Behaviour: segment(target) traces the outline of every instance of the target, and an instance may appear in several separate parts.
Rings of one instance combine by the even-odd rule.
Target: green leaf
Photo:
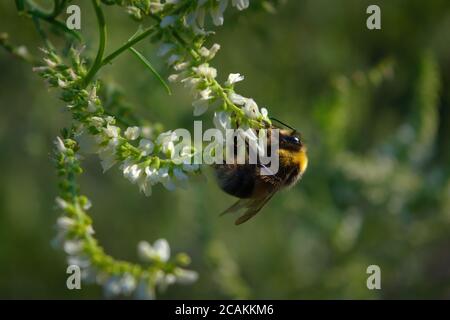
[[[132,47],[130,47],[130,49],[135,55],[155,76],[164,87],[169,95],[171,95],[172,94],[169,86],[168,85],[161,76],[155,69],[151,64],[142,54]]]

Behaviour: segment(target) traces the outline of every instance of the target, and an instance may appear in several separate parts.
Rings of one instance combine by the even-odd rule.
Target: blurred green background
[[[183,251],[192,256],[192,268],[200,273],[199,281],[192,286],[172,286],[159,298],[261,298],[265,299],[354,298],[450,298],[450,41],[450,3],[446,0],[421,1],[417,0],[373,1],[292,0],[274,2],[275,12],[270,13],[259,8],[260,1],[251,1],[251,9],[246,11],[227,10],[224,25],[212,39],[223,46],[214,62],[223,81],[230,72],[241,72],[247,79],[237,87],[239,92],[254,99],[274,116],[301,130],[309,147],[310,164],[303,180],[293,189],[280,193],[252,220],[239,227],[233,226],[234,217],[218,217],[219,213],[234,201],[217,187],[210,171],[205,169],[207,179],[193,179],[189,189],[170,193],[159,186],[147,199],[125,180],[117,168],[103,174],[98,159],[90,155],[83,161],[87,171],[81,178],[82,192],[93,200],[92,214],[98,238],[109,253],[118,258],[137,261],[136,244],[141,240],[153,241],[161,237],[168,238],[174,252]],[[65,254],[51,247],[57,213],[54,206],[56,176],[51,160],[52,141],[61,128],[70,124],[69,117],[55,91],[50,91],[29,65],[0,50],[0,298],[98,298],[102,296],[100,287],[84,285],[82,290],[67,291]],[[193,127],[191,99],[183,87],[173,86],[174,95],[168,96],[156,80],[133,56],[125,54],[102,72],[102,77],[120,88],[137,113],[146,119],[163,123],[166,128]],[[0,32],[8,32],[13,43],[26,45],[34,54],[42,44],[30,20],[18,16],[12,1],[0,1]],[[137,25],[120,8],[106,9],[109,29],[109,52],[135,33]],[[89,1],[76,1],[82,8],[82,31],[88,42],[87,52],[94,56],[97,43],[95,23]],[[366,7],[378,3],[382,14],[382,30],[371,31],[366,28]],[[373,263],[381,268],[381,290],[368,290],[366,268]],[[155,48],[147,42],[138,46],[165,77],[170,72],[155,54]],[[211,124],[212,113],[203,117]]]

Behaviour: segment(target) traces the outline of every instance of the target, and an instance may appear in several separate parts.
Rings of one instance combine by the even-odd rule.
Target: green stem
[[[93,4],[98,23],[99,32],[100,36],[100,42],[98,51],[93,65],[86,76],[84,80],[84,86],[86,87],[92,80],[95,75],[102,66],[102,61],[106,45],[107,38],[106,25],[105,18],[102,10],[100,6],[100,0],[92,0],[92,4]]]
[[[125,51],[130,48],[137,43],[145,38],[149,35],[155,30],[154,26],[153,26],[146,29],[139,35],[133,38],[128,41],[122,46],[106,57],[105,58],[102,62],[102,66],[107,64],[111,62],[112,60]]]
[[[67,0],[60,0],[61,2],[55,0],[53,9],[49,12],[46,11],[37,4],[30,0],[26,1],[24,0],[16,0],[16,5],[19,12],[22,12],[45,21],[66,33],[67,33],[79,40],[81,40],[81,35],[77,32],[68,28],[66,24],[56,19],[57,16],[61,13],[65,6]]]
[[[103,59],[97,64],[97,58],[94,65],[89,72],[85,79],[85,86],[89,83],[97,72],[104,66],[112,62],[114,59],[125,51],[129,49],[134,45],[144,39],[154,31],[156,27],[152,26],[143,31],[142,33],[126,42],[126,43],[110,54]]]

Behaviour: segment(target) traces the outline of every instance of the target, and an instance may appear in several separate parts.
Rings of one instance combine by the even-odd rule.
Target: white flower
[[[149,7],[151,12],[152,13],[154,14],[160,12],[164,7],[163,8],[163,4],[160,3],[155,1],[153,1],[149,3]]]
[[[38,72],[38,73],[47,71],[48,69],[49,71],[49,67],[45,66],[40,66],[38,67],[33,67],[32,70],[34,72]]]
[[[147,182],[151,185],[154,185],[158,183],[159,182],[159,178],[158,171],[156,168],[148,167],[145,168],[146,178]]]
[[[206,88],[206,89],[200,91],[199,94],[200,98],[204,100],[207,100],[213,98],[212,94],[211,96],[212,90],[210,88]]]
[[[68,85],[69,84],[65,81],[61,79],[57,79],[59,80],[57,82],[59,87],[62,88],[66,88]]]
[[[203,5],[200,3],[198,3],[197,10],[194,10],[189,13],[186,17],[186,23],[194,29],[194,33],[196,31],[201,31],[204,25],[205,11],[205,9],[201,7]],[[199,29],[201,30],[196,30]]]
[[[185,87],[192,91],[196,90],[197,87],[201,80],[198,78],[190,77],[184,78],[186,79],[181,80],[181,83],[183,83]]]
[[[139,127],[135,126],[131,127],[128,127],[124,133],[124,136],[129,140],[136,140],[139,136],[141,131]]]
[[[240,11],[245,9],[249,7],[249,0],[232,0],[232,5],[238,9]]]
[[[141,139],[139,143],[139,149],[142,150],[142,155],[146,156],[152,153],[154,148],[154,146],[153,142],[147,139]]]
[[[244,105],[248,99],[238,94],[234,93],[230,93],[229,96],[230,100],[237,105]]]
[[[126,160],[122,166],[123,172],[124,177],[128,179],[132,184],[136,183],[143,173],[143,169],[141,168],[136,164],[135,164],[130,160]]]
[[[72,80],[78,80],[79,77],[71,67],[69,70],[68,68],[68,72]]]
[[[192,104],[194,107],[193,115],[195,116],[199,116],[205,113],[207,110],[209,106],[209,100],[201,99],[194,101]]]
[[[107,116],[106,115],[105,120],[107,123],[108,124],[113,125],[111,124],[115,124],[115,118],[112,116]]]
[[[98,103],[97,88],[94,86],[90,92],[89,95],[88,100],[88,104],[87,111],[92,113],[96,111],[98,108]]]
[[[179,74],[171,74],[168,78],[169,82],[176,82],[178,80],[179,76]]]
[[[199,51],[200,55],[208,59],[209,60],[213,59],[217,53],[220,49],[220,45],[219,44],[215,44],[209,49],[208,49],[205,47],[201,47]]]
[[[229,73],[228,79],[225,83],[226,86],[230,86],[233,85],[233,84],[241,81],[244,80],[244,76],[243,76],[238,73],[231,73],[230,75]]]
[[[137,184],[141,192],[142,192],[147,196],[151,196],[151,186],[148,182],[147,175],[147,168],[142,168],[139,164],[133,163],[132,159],[128,159],[124,161],[121,167],[124,177],[128,179],[132,184]]]
[[[182,284],[190,284],[198,280],[198,273],[194,271],[180,268],[176,268],[174,271],[174,274],[176,278],[177,282],[181,283]]]
[[[218,4],[210,9],[210,14],[213,20],[213,23],[217,26],[223,25],[224,20],[223,15],[228,3],[228,0],[220,0],[219,4]]]
[[[146,176],[143,176],[139,182],[138,183],[140,191],[144,193],[144,195],[148,197],[151,196],[152,192],[151,184],[149,184]]]
[[[101,160],[101,164],[103,168],[104,173],[105,172],[111,168],[117,161],[116,156],[116,148],[118,144],[118,138],[111,138],[106,147],[102,148],[98,153]],[[111,130],[113,131],[108,133],[111,134],[118,133],[114,130]]]
[[[69,255],[75,255],[81,253],[82,249],[83,249],[83,245],[82,241],[78,240],[66,240],[64,244],[64,251]]]
[[[254,129],[251,128],[246,126],[244,126],[237,129],[237,132],[244,141],[247,139],[249,140],[247,141],[257,141],[257,137]]]
[[[166,189],[170,191],[174,191],[176,188],[176,187],[169,173],[169,169],[166,167],[162,168],[158,171],[158,177],[159,181],[163,184]]]
[[[165,274],[163,271],[159,270],[158,270],[155,281],[158,287],[161,291],[163,291],[170,285],[175,283],[176,282],[176,278],[175,275],[171,274]]]
[[[243,111],[244,109],[245,114],[248,118],[255,119],[261,116],[259,109],[256,103],[253,99],[247,99],[244,106]]]
[[[63,154],[66,153],[67,149],[64,144],[63,140],[59,137],[56,137],[56,141],[55,139],[54,143],[56,147],[58,152],[63,153]]]
[[[169,261],[170,255],[170,247],[166,239],[159,239],[154,242],[153,246],[148,243],[147,241],[143,241],[139,242],[138,247],[138,253],[141,259],[145,261],[149,261],[150,262],[155,260],[165,262]]]
[[[211,48],[209,50],[210,52],[209,59],[212,59],[217,53],[220,49],[222,47],[218,44],[216,43],[214,44],[213,44]]]
[[[217,70],[214,68],[205,63],[204,63],[196,67],[193,68],[193,69],[196,74],[202,77],[204,77],[212,79],[216,78],[217,74]]]
[[[261,111],[261,114],[264,119],[268,119],[268,110],[265,108],[261,108],[260,113]]]
[[[188,160],[192,157],[194,156],[194,154],[192,150],[192,146],[189,144],[178,144],[175,148],[171,158],[174,164],[181,164]]]
[[[169,131],[160,134],[156,140],[156,143],[161,146],[162,150],[162,152],[167,153],[168,153],[171,157],[174,151],[174,143],[178,138],[175,132]]]
[[[219,112],[215,112],[214,115],[213,122],[216,128],[222,130],[220,131],[225,132],[226,129],[231,129],[231,121],[230,116],[227,112],[223,111]]]
[[[104,288],[104,293],[106,297],[113,297],[121,294],[122,289],[121,287],[120,278],[116,276],[112,276],[114,277],[109,278],[107,282],[105,283]]]
[[[135,277],[128,273],[125,273],[121,279],[120,282],[122,294],[128,295],[132,293],[136,288],[137,285]]]
[[[60,216],[57,220],[57,225],[58,229],[65,231],[67,231],[71,228],[76,224],[75,220],[65,216],[61,217]]]
[[[112,138],[117,138],[120,132],[120,128],[116,126],[110,124],[109,123],[105,129],[104,128],[104,133],[105,133],[107,137]]]
[[[46,63],[49,68],[55,68],[57,65],[58,64],[54,62],[48,58],[45,58],[43,59],[45,63]]]
[[[75,265],[83,269],[86,268],[87,268],[91,265],[90,261],[87,257],[74,255],[75,256],[68,256],[67,260],[67,264],[70,265]]]
[[[189,67],[190,63],[188,62],[183,62],[176,64],[173,68],[177,71],[181,71],[187,69]]]
[[[83,210],[87,211],[88,210],[92,207],[92,203],[88,198],[85,203],[83,205]]]
[[[105,121],[100,117],[95,116],[90,118],[90,124],[95,127],[98,128],[102,127],[103,126]]]
[[[149,284],[148,280],[144,279],[141,279],[136,289],[135,294],[136,299],[143,300],[151,300],[155,299],[155,291],[153,287]]]

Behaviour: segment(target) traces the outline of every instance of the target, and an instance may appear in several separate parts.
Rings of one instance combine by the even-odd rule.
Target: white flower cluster
[[[266,108],[260,109],[253,99],[244,97],[234,92],[234,85],[245,79],[240,73],[231,73],[222,85],[217,82],[217,70],[208,63],[215,57],[220,48],[220,44],[214,44],[209,48],[202,45],[190,47],[178,43],[169,37],[170,41],[161,44],[158,55],[165,57],[169,66],[173,67],[176,73],[169,76],[169,82],[180,82],[191,91],[195,99],[193,103],[195,117],[203,114],[210,108],[217,108],[216,116],[224,117],[223,111],[227,112],[229,117],[237,117],[237,127],[255,127],[264,122],[270,122]],[[223,25],[223,14],[229,3],[229,0],[199,0],[196,9],[188,13],[184,12],[177,16],[170,15],[163,18],[160,25],[162,29],[170,27],[177,31],[180,22],[184,21],[183,26],[203,35],[208,35],[203,29],[205,13],[209,11],[215,25]],[[241,11],[249,6],[249,0],[232,0],[231,4]],[[220,122],[214,119],[214,123]]]
[[[83,151],[97,153],[100,157],[103,170],[106,171],[119,162],[124,176],[132,183],[137,185],[146,196],[151,196],[153,185],[160,183],[172,192],[177,186],[185,188],[188,178],[188,173],[196,172],[200,169],[199,164],[191,164],[194,153],[191,147],[180,143],[176,144],[179,138],[175,132],[169,131],[161,133],[153,140],[152,127],[128,127],[121,135],[121,129],[115,125],[115,120],[112,116],[104,118],[93,116],[90,120],[90,125],[96,128],[98,131],[93,140],[91,135],[82,135],[79,142]],[[158,158],[162,154],[164,159]],[[128,156],[123,156],[125,151]]]
[[[167,263],[170,258],[170,247],[168,243],[165,239],[159,239],[152,245],[145,241],[141,241],[138,245],[138,254],[142,261],[147,262],[158,262]],[[194,271],[185,269],[184,268],[176,267],[172,273],[165,273],[161,270],[157,271],[155,279],[155,283],[159,289],[163,290],[169,285],[173,284],[177,282],[183,284],[189,284],[195,282],[198,278],[198,273]]]
[[[216,80],[217,74],[217,70],[209,65],[208,61],[212,59],[220,48],[219,44],[215,44],[209,49],[201,47],[199,51],[206,61],[199,65],[184,61],[181,55],[171,52],[172,47],[175,51],[175,47],[168,44],[163,44],[160,51],[162,55],[168,55],[167,62],[173,65],[174,70],[178,72],[169,76],[169,81],[173,82],[177,81],[181,83],[190,90],[196,99],[192,104],[194,108],[193,115],[198,116],[202,115],[210,108],[218,108],[225,111],[229,114],[239,112],[236,116],[240,116],[249,120],[259,121],[270,121],[268,117],[268,112],[266,108],[259,108],[256,102],[251,98],[244,97],[234,92],[234,85],[245,79],[240,73],[231,73],[222,87]]]
[[[182,12],[183,16],[180,16],[180,13],[165,16],[160,23],[160,28],[165,28],[175,26],[178,21],[182,20],[183,24],[189,26],[197,34],[204,35],[208,33],[204,30],[205,21],[205,17],[209,14],[215,26],[223,26],[224,20],[223,14],[227,7],[230,1],[228,0],[198,0],[196,1],[191,1],[191,5],[187,8],[187,12],[185,11]],[[183,1],[179,0],[167,0],[163,3],[158,0],[150,2],[150,6],[149,10],[153,15],[178,5],[183,5]],[[243,10],[249,7],[249,0],[231,0],[231,5],[239,10]],[[128,9],[129,13],[138,18],[141,18],[141,14],[137,7],[129,7]]]
[[[185,269],[177,266],[169,268],[170,272],[165,272],[165,265],[170,263],[170,247],[168,243],[165,239],[159,239],[152,246],[147,242],[143,241],[138,244],[138,254],[142,261],[149,264],[156,263],[160,267],[144,270],[138,274],[132,272],[135,267],[130,265],[129,270],[117,273],[112,273],[101,268],[102,264],[98,265],[90,253],[98,248],[88,248],[93,245],[89,240],[94,233],[92,226],[81,223],[79,218],[71,218],[65,215],[58,218],[57,223],[58,234],[54,244],[63,248],[67,255],[67,264],[70,266],[76,266],[80,268],[82,280],[91,283],[96,283],[102,286],[106,297],[123,296],[133,296],[138,299],[155,299],[155,289],[162,291],[169,285],[177,283],[184,284],[189,284],[195,282],[198,278],[197,272]],[[57,197],[56,202],[62,211],[71,212],[76,217],[82,214],[75,205]],[[89,210],[90,203],[83,206],[82,210]],[[77,230],[77,234],[82,234],[82,236],[73,236],[74,230]],[[109,261],[110,264],[115,261]]]
[[[205,17],[208,12],[215,26],[219,26],[223,25],[224,21],[223,15],[228,5],[229,0],[215,0],[211,1],[205,0],[198,0],[196,9],[190,12],[186,17],[186,23],[193,29],[195,33],[200,34],[206,34],[204,27]],[[231,2],[232,6],[236,7],[240,11],[248,8],[249,4],[249,0],[232,0]]]

